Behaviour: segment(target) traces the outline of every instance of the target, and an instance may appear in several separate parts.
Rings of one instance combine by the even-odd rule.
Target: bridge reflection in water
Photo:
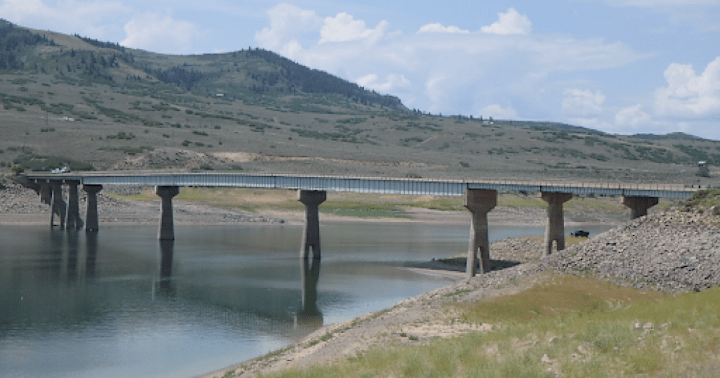
[[[48,268],[50,277],[54,280],[73,286],[81,285],[96,278],[96,265],[98,258],[98,233],[90,232],[81,237],[77,231],[69,232],[60,232],[51,229],[49,234],[52,262]],[[318,304],[318,286],[321,264],[319,259],[300,259],[300,273],[301,281],[299,285],[302,306],[295,312],[294,319],[295,328],[300,327],[306,330],[313,330],[323,326],[323,316]],[[175,244],[174,240],[160,240],[158,246],[158,256],[157,275],[152,284],[151,294],[154,298],[158,296],[177,300],[179,293],[173,271]],[[224,304],[214,303],[223,307],[229,306],[228,310],[239,312],[254,311],[254,308],[237,308],[229,302]],[[287,307],[287,303],[276,307]],[[80,242],[84,238],[84,246]]]
[[[621,196],[623,204],[630,208],[633,218],[645,216],[649,208],[657,204],[660,197],[685,198],[701,188],[690,185],[641,184],[592,182],[569,182],[494,180],[429,180],[415,179],[282,175],[263,174],[259,175],[212,173],[194,174],[97,172],[93,173],[52,175],[44,174],[31,174],[22,179],[23,184],[36,190],[44,202],[52,205],[51,226],[57,214],[60,219],[60,228],[76,229],[82,226],[78,210],[77,188],[80,184],[88,197],[85,227],[88,232],[96,232],[99,228],[98,220],[97,195],[102,189],[102,185],[132,185],[155,186],[157,195],[163,200],[158,237],[161,241],[175,240],[171,199],[178,194],[181,186],[218,187],[236,187],[298,190],[298,200],[304,204],[306,218],[300,251],[301,260],[321,260],[318,208],[325,200],[327,191],[345,191],[365,193],[408,194],[450,196],[464,196],[464,205],[472,215],[466,272],[467,279],[474,276],[478,269],[483,273],[490,271],[490,255],[488,235],[488,213],[496,206],[498,191],[518,191],[539,193],[541,199],[548,203],[548,220],[545,235],[543,256],[548,256],[555,250],[562,250],[565,246],[563,204],[577,195]],[[68,203],[64,202],[62,185],[68,186],[70,193]],[[303,274],[310,276],[313,271],[314,263],[306,267],[302,264]]]

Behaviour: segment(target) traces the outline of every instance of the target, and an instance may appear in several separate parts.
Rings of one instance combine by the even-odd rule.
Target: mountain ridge
[[[254,48],[221,54],[183,55],[163,55],[79,36],[28,29],[2,20],[0,26],[0,110],[0,120],[8,127],[0,128],[0,166],[17,164],[26,169],[46,169],[72,161],[78,167],[97,169],[125,166],[122,161],[163,149],[177,149],[215,156],[254,156],[253,160],[211,159],[201,167],[191,168],[277,172],[442,177],[523,177],[603,179],[617,177],[632,180],[695,180],[696,161],[706,161],[712,166],[720,166],[720,142],[680,134],[622,136],[557,122],[482,119],[464,115],[442,116],[406,108],[397,97],[380,94],[318,70],[307,68],[269,51]]]

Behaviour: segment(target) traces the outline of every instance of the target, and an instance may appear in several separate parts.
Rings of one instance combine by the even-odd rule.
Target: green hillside
[[[557,123],[483,119],[461,116],[438,116],[406,108],[397,97],[377,93],[323,72],[305,67],[269,51],[254,48],[229,53],[180,56],[158,54],[76,36],[32,30],[0,20],[0,166],[22,165],[26,169],[48,169],[68,164],[77,169],[175,169],[216,170],[452,178],[503,177],[663,181],[714,183],[713,178],[697,178],[697,160],[709,161],[713,177],[720,162],[720,143],[683,134],[618,136],[576,126]]]

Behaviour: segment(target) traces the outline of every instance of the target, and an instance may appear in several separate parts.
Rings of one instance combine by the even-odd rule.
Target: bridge
[[[79,215],[78,186],[87,193],[85,229],[88,233],[99,231],[97,204],[97,195],[105,185],[155,186],[156,193],[162,200],[162,209],[158,236],[159,240],[174,240],[172,198],[178,194],[180,187],[230,187],[297,190],[299,201],[305,205],[305,222],[300,255],[305,260],[312,254],[314,260],[320,260],[319,205],[326,200],[327,191],[367,193],[448,196],[464,196],[464,205],[470,212],[472,217],[466,273],[468,278],[475,275],[479,265],[481,273],[490,272],[490,255],[488,233],[488,214],[497,204],[497,191],[537,192],[548,205],[548,220],[545,236],[543,256],[551,255],[554,244],[557,250],[565,249],[563,204],[576,195],[620,196],[625,206],[629,207],[633,218],[645,216],[649,208],[658,204],[659,198],[684,199],[702,188],[690,185],[552,181],[490,180],[439,180],[425,179],[321,176],[278,174],[195,173],[120,172],[60,173],[30,173],[22,180],[25,185],[36,190],[43,202],[51,205],[51,226],[55,215],[59,215],[61,228],[76,229],[82,228],[82,221]],[[68,202],[64,202],[63,185],[68,187]]]

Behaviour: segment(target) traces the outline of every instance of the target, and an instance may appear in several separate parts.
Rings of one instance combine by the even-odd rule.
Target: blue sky
[[[24,26],[81,35],[161,53],[192,54],[234,51],[249,47],[262,47],[314,68],[324,70],[379,92],[397,95],[407,107],[446,115],[458,114],[509,119],[564,122],[618,134],[684,132],[720,141],[720,0],[495,0],[395,1],[365,0],[247,1],[213,0],[0,0],[0,17]]]

